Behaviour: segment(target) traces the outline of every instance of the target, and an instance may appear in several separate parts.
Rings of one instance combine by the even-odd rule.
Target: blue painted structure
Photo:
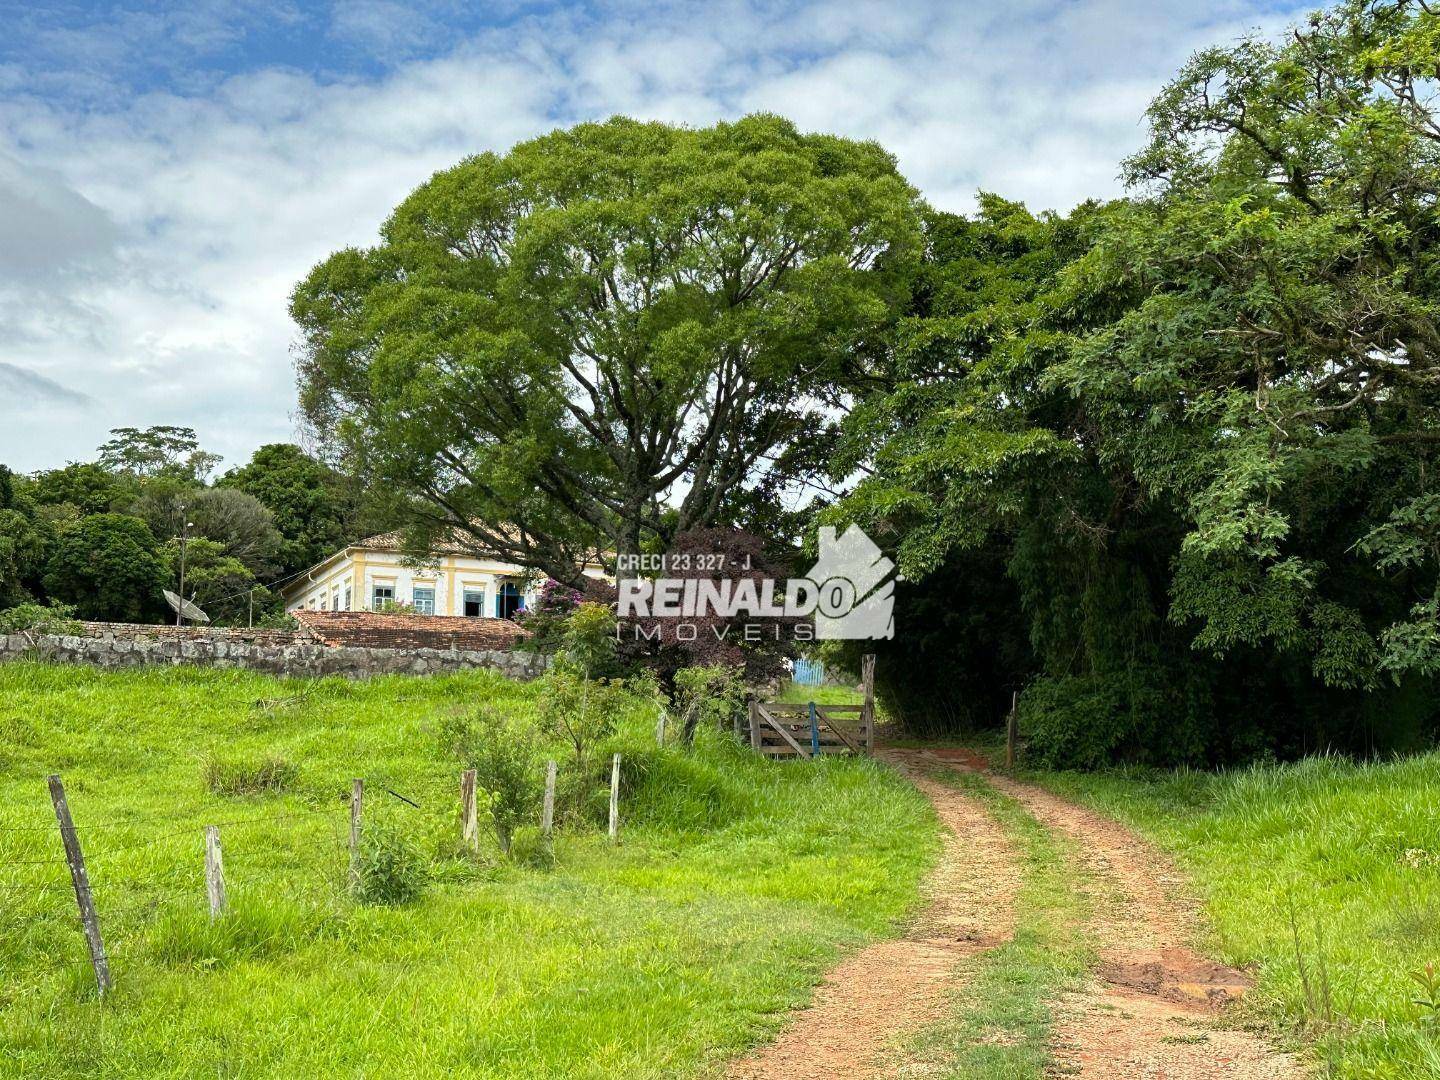
[[[818,685],[823,683],[825,679],[825,667],[823,662],[801,658],[794,661],[793,681],[800,684],[809,685]]]

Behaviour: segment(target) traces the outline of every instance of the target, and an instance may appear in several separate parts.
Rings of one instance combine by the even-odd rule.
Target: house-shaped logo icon
[[[890,639],[894,637],[894,581],[891,576],[895,565],[859,527],[853,524],[837,539],[835,527],[822,526],[819,535],[819,557],[807,576],[817,589],[818,603],[814,616],[816,640]]]

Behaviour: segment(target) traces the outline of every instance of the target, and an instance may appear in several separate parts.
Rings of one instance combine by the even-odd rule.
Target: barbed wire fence
[[[47,910],[53,915],[67,893],[71,895],[98,991],[102,999],[115,985],[111,965],[117,954],[106,941],[105,925],[134,926],[142,914],[149,923],[167,906],[193,911],[203,902],[213,924],[229,911],[235,869],[251,884],[273,884],[273,872],[280,868],[318,886],[311,898],[335,898],[355,890],[360,881],[366,783],[361,777],[352,781],[348,806],[329,806],[196,822],[194,814],[129,817],[122,821],[75,822],[61,775],[47,777],[55,822],[0,826],[0,840],[18,841],[25,849],[49,848],[48,855],[24,849],[12,857],[0,853],[0,905],[19,923]],[[458,829],[462,848],[479,852],[477,784],[475,769],[460,773]],[[184,839],[196,844],[185,853],[175,852],[166,869],[139,876],[125,873],[125,862]],[[547,762],[540,825],[543,842],[552,848],[557,770],[554,760]],[[619,843],[620,753],[612,761],[608,835],[612,843]],[[315,835],[259,836],[249,830],[299,822],[331,826]],[[108,837],[146,827],[163,827],[160,833],[108,842]],[[419,809],[418,802],[379,784],[378,791]],[[333,863],[306,857],[318,852],[335,856]],[[60,854],[51,846],[58,835]],[[291,878],[288,891],[298,895]]]

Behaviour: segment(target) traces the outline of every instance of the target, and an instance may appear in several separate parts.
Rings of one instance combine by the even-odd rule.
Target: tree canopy
[[[286,575],[313,565],[367,531],[380,531],[385,525],[366,521],[362,501],[345,478],[294,444],[268,444],[257,449],[247,464],[229,470],[217,480],[217,488],[232,489],[252,496],[269,511],[283,540],[278,555],[279,571]]]
[[[1435,69],[1433,15],[1410,4],[1347,3],[1275,43],[1257,39],[1197,54],[1150,108],[1151,142],[1126,164],[1130,199],[1041,218],[990,197],[975,221],[934,220],[914,313],[902,323],[876,388],[851,415],[835,474],[872,470],[831,516],[853,517],[894,538],[904,570],[915,577],[987,564],[998,543],[1029,632],[1028,711],[1035,740],[1058,760],[1097,762],[1121,754],[1182,761],[1373,741],[1377,727],[1434,721],[1434,709],[1413,707],[1415,680],[1440,668],[1436,597],[1438,503],[1430,488],[1436,442],[1436,199],[1440,130],[1420,78]]]
[[[626,550],[719,520],[725,500],[786,468],[786,455],[827,423],[823,399],[866,336],[885,324],[904,283],[901,268],[918,248],[918,198],[880,147],[827,135],[805,135],[777,117],[758,115],[698,131],[619,118],[551,133],[501,154],[481,154],[435,176],[395,209],[376,248],[336,252],[295,289],[291,309],[303,335],[300,400],[314,431],[375,483],[408,496],[417,537],[463,534],[481,551],[499,553],[573,583],[580,559],[597,551]]]

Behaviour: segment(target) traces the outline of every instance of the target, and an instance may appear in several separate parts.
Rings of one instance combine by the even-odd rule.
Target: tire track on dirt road
[[[1053,1045],[1057,1074],[1104,1080],[1278,1080],[1306,1075],[1295,1056],[1277,1051],[1258,1035],[1224,1026],[1224,1006],[1242,996],[1251,984],[1246,974],[1203,957],[1192,948],[1203,923],[1200,904],[1186,889],[1185,880],[1173,863],[1145,840],[1117,822],[1035,786],[990,773],[984,778],[1002,793],[1015,799],[1043,825],[1073,842],[1079,876],[1091,883],[1092,916],[1085,928],[1100,956],[1095,976],[1083,990],[1057,1001]]]
[[[929,778],[935,762],[919,751],[883,750],[877,754],[894,765],[931,800],[945,829],[942,853],[924,888],[926,904],[903,938],[871,945],[830,970],[809,1008],[798,1010],[778,1039],[729,1067],[731,1080],[861,1080],[882,1075],[881,1057],[895,1040],[941,1018],[960,979],[957,967],[961,960],[1007,941],[1014,931],[1014,899],[1022,878],[1015,845],[978,798]]]

